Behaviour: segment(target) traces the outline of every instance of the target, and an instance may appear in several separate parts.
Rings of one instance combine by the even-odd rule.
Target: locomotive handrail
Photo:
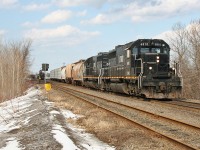
[[[180,69],[180,64],[178,62],[174,62],[175,76],[182,77],[182,75]]]
[[[135,59],[141,61],[141,71],[138,77],[138,88],[139,90],[142,86],[142,82],[143,68],[143,63],[141,58],[139,59]]]
[[[98,78],[98,83],[100,86],[101,82],[101,78],[104,74],[104,69],[106,68],[102,68],[101,70],[100,68],[100,72]]]
[[[100,69],[100,72],[98,78],[98,84],[100,84],[100,80],[101,72],[102,69]]]

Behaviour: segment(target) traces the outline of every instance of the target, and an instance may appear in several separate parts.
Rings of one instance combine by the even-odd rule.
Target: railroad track
[[[199,127],[182,122],[166,117],[149,112],[130,106],[120,103],[115,102],[111,100],[96,96],[72,89],[60,84],[57,84],[53,83],[53,88],[62,91],[75,97],[82,100],[86,101],[104,109],[135,123],[143,128],[144,128],[162,136],[163,137],[179,146],[180,146],[184,149],[200,149],[200,145],[196,144],[200,142],[200,127]]]
[[[178,100],[175,100],[171,101],[163,101],[163,103],[166,103],[172,105],[181,106],[194,109],[197,110],[199,110],[200,112],[200,103],[189,102],[185,101]]]
[[[186,108],[188,109],[186,110],[196,111],[200,112],[200,103],[189,102],[181,100],[166,100],[164,101],[160,100],[150,99],[146,101],[151,101],[153,103],[158,103],[162,105],[166,104],[167,105],[172,107],[176,106],[174,107],[181,107],[185,109]],[[119,96],[124,96],[128,98],[130,98],[130,96],[125,94],[119,93],[114,93]],[[53,83],[62,85],[66,85],[67,84],[55,82],[50,82]],[[140,99],[144,100],[144,98],[138,97],[138,99],[133,99],[138,101],[140,100],[142,100]],[[132,95],[131,97],[133,97]]]

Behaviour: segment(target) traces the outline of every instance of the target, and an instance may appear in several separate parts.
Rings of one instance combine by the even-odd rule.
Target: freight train
[[[70,64],[66,66],[55,69],[50,72],[50,78],[53,80],[59,80],[64,82],[102,90],[122,93],[149,98],[162,99],[172,99],[181,97],[182,87],[183,82],[182,80],[182,76],[179,69],[179,64],[175,62],[173,67],[170,67],[170,48],[168,44],[164,41],[160,39],[138,39],[138,40],[122,45],[117,45],[114,49],[107,52],[102,52],[98,53],[98,55]]]

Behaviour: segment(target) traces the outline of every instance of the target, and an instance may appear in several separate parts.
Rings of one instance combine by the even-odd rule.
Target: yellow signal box
[[[45,86],[46,91],[50,91],[51,89],[51,84],[50,83],[46,83]]]

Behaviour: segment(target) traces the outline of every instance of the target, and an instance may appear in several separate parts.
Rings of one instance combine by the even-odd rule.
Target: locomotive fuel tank
[[[128,88],[126,83],[111,83],[110,86],[111,90],[114,92],[122,93],[129,94],[128,91],[128,89],[126,88]]]

